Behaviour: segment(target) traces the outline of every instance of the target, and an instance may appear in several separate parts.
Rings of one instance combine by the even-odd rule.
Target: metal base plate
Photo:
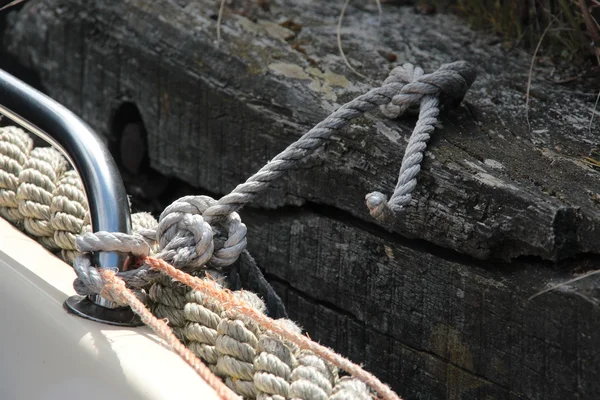
[[[118,326],[134,327],[144,325],[139,316],[132,311],[129,307],[107,308],[94,303],[87,297],[76,295],[70,297],[65,301],[64,306],[67,311],[71,313],[90,320],[107,324]]]

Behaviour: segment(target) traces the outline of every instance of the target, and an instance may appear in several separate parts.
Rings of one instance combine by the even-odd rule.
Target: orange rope
[[[219,301],[227,308],[253,320],[265,329],[271,330],[302,348],[311,351],[322,358],[332,363],[368,385],[380,395],[384,400],[402,400],[399,396],[377,378],[349,360],[331,350],[312,341],[308,338],[290,331],[280,324],[251,307],[247,302],[236,299],[229,290],[220,288],[215,282],[208,279],[204,280],[191,276],[172,266],[163,260],[152,257],[143,257],[142,261],[154,269],[164,272],[172,278]]]
[[[104,269],[98,269],[107,282],[104,291],[111,295],[111,297],[120,303],[129,305],[134,312],[141,317],[142,321],[147,325],[162,339],[188,364],[197,372],[200,377],[212,387],[220,398],[224,400],[240,400],[241,398],[230,389],[216,376],[209,370],[207,366],[179,341],[173,333],[170,327],[162,320],[157,319],[145,306],[125,285],[125,283],[121,278],[117,277],[113,271]]]

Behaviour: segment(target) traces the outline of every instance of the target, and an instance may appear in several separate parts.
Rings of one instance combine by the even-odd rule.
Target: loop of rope
[[[417,182],[416,177],[420,171],[424,153],[431,134],[437,121],[439,100],[435,97],[427,95],[423,97],[418,120],[408,143],[400,170],[398,181],[393,194],[389,200],[381,192],[373,192],[366,195],[365,200],[372,216],[379,220],[387,220],[393,214],[402,210],[405,206],[409,205]]]

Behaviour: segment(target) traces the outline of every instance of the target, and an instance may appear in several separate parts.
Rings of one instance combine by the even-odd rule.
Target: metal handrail
[[[82,120],[62,105],[11,75],[0,69],[0,113],[56,147],[68,160],[81,177],[88,202],[92,228],[94,232],[101,231],[130,233],[132,229],[128,199],[117,165],[106,147],[95,132]],[[86,318],[117,325],[139,325],[130,309],[124,309],[98,296],[87,298],[79,296],[72,296],[64,303],[68,310]],[[98,267],[121,271],[126,269],[128,264],[128,255],[112,252],[100,252],[95,255],[95,260]]]

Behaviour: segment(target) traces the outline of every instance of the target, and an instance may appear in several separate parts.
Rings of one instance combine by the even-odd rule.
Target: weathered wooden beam
[[[571,287],[527,302],[527,298],[550,283],[569,277],[573,271],[597,267],[600,179],[584,159],[598,146],[597,123],[588,128],[596,92],[593,86],[569,87],[548,83],[549,67],[535,68],[528,121],[524,107],[529,58],[518,50],[507,54],[494,39],[470,30],[448,15],[419,15],[410,7],[386,6],[380,24],[374,4],[356,3],[348,9],[342,34],[344,48],[352,65],[371,80],[350,73],[338,53],[335,36],[341,3],[324,1],[272,1],[268,11],[248,3],[227,3],[221,42],[216,43],[216,3],[208,1],[38,0],[8,16],[1,36],[0,65],[9,59],[36,72],[46,92],[81,115],[111,141],[117,133],[115,115],[124,103],[137,104],[148,134],[150,163],[156,170],[218,195],[225,194],[339,105],[381,82],[394,65],[409,61],[432,71],[445,62],[464,59],[477,65],[480,75],[460,108],[445,111],[442,128],[434,133],[412,206],[392,224],[383,226],[372,220],[363,204],[365,194],[377,188],[390,194],[414,120],[388,121],[376,111],[358,120],[281,181],[242,216],[249,227],[250,250],[286,301],[290,315],[306,327],[312,336],[363,363],[408,398],[597,398],[600,394],[598,377],[599,310],[589,303],[597,293],[592,288]]]
[[[596,237],[600,212],[595,202],[600,186],[597,176],[582,160],[598,141],[587,129],[595,91],[582,92],[534,79],[528,127],[524,103],[529,59],[519,51],[508,55],[491,38],[474,33],[448,15],[419,16],[409,7],[386,6],[380,25],[374,6],[351,7],[344,22],[343,44],[351,63],[374,81],[355,76],[343,63],[336,48],[335,33],[339,5],[323,1],[283,1],[271,4],[269,12],[254,6],[252,20],[228,7],[224,20],[222,41],[217,44],[214,1],[110,1],[94,4],[80,0],[44,0],[26,7],[11,20],[4,36],[4,49],[27,65],[37,67],[47,91],[109,135],[111,116],[123,100],[134,101],[140,109],[148,132],[151,163],[157,170],[220,194],[229,191],[338,105],[379,83],[396,63],[413,62],[430,71],[444,63],[464,58],[478,66],[480,74],[462,108],[448,111],[441,128],[434,135],[412,208],[388,228],[406,236],[417,237],[477,258],[535,256],[550,260],[563,259],[581,253],[597,253],[600,247]],[[309,159],[261,199],[261,205],[299,204],[308,200],[338,207],[361,219],[372,221],[364,206],[364,195],[375,188],[391,193],[412,121],[389,122],[374,112],[339,134],[319,154]],[[283,28],[281,21],[293,21],[301,32]],[[380,54],[396,54],[393,64]],[[536,77],[547,73],[536,69]]]
[[[246,217],[250,230],[250,245],[269,278],[287,305],[292,319],[300,321],[311,336],[336,349],[375,373],[408,399],[528,399],[595,398],[600,395],[600,382],[596,379],[600,362],[599,344],[600,314],[597,305],[580,296],[598,296],[597,284],[582,290],[582,286],[575,285],[528,300],[534,294],[546,284],[567,280],[570,275],[550,269],[547,262],[527,261],[516,263],[477,262],[452,252],[434,251],[429,244],[390,235],[382,229],[367,229],[327,210],[318,213],[289,208],[287,212],[254,212]],[[589,267],[598,261],[594,259],[579,259],[576,265]]]

